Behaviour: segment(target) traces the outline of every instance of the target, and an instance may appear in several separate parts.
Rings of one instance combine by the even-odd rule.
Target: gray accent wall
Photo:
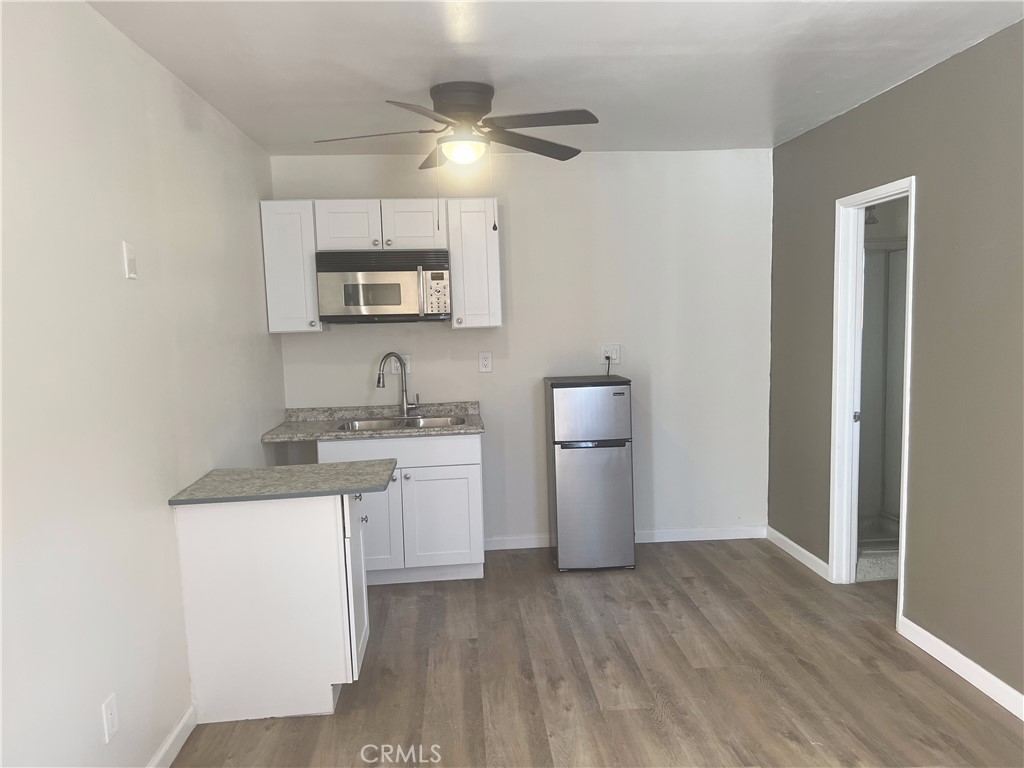
[[[774,182],[769,488],[769,525],[825,561],[828,557],[834,227],[836,199],[912,175],[917,177],[916,243],[912,345],[905,615],[1018,690],[1024,689],[1024,434],[1024,145],[1024,28],[1020,22],[851,111],[775,149]]]

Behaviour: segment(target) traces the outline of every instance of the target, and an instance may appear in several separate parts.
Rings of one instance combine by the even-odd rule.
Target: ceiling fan
[[[484,83],[457,81],[438,84],[429,89],[434,109],[406,103],[388,100],[388,103],[429,118],[443,125],[443,128],[390,132],[321,140],[313,143],[323,143],[384,136],[419,133],[440,133],[436,148],[420,163],[419,169],[436,168],[449,160],[461,164],[472,163],[483,155],[489,143],[494,142],[562,161],[570,159],[581,153],[579,149],[515,132],[510,129],[587,124],[598,124],[598,118],[588,110],[578,109],[489,117],[495,88]]]

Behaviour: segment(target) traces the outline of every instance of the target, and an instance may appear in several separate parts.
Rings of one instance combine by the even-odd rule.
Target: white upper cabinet
[[[321,330],[319,319],[315,265],[314,208],[312,201],[262,201],[261,214],[264,254],[268,324],[270,332],[304,332]]]
[[[383,249],[423,249],[446,248],[448,243],[448,233],[444,213],[444,204],[442,200],[439,214],[438,199],[386,199],[380,201]]]
[[[377,199],[363,200],[315,200],[316,235],[316,250],[366,250],[381,249],[383,241],[381,223],[381,201]]]
[[[496,216],[496,200],[492,198],[452,199],[447,201],[449,238],[452,317],[453,329],[501,326],[501,301],[498,233],[495,228]]]

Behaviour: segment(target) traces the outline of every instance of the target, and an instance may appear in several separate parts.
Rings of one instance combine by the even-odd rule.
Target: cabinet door
[[[427,249],[447,247],[448,239],[443,202],[439,213],[438,199],[381,199],[381,211],[384,249]]]
[[[398,480],[399,469],[395,471],[393,481],[385,491],[353,497],[352,513],[362,525],[365,567],[367,571],[387,569],[399,569],[404,567],[402,504],[402,487]]]
[[[364,560],[363,525],[351,510],[351,497],[345,496],[343,502],[346,579],[348,603],[348,618],[350,637],[352,682],[358,680],[359,673],[367,644],[369,629],[368,604],[366,573]]]
[[[315,263],[314,217],[312,201],[261,201],[261,221],[263,238],[268,324],[269,332],[299,332],[320,331]]]
[[[498,233],[494,228],[496,217],[496,200],[492,198],[447,200],[451,267],[452,328],[491,327],[501,325],[501,302]]]
[[[406,567],[447,565],[483,562],[482,499],[481,473],[478,465],[409,468],[401,469],[403,506],[405,558]]]
[[[382,243],[380,200],[374,199],[364,200],[315,200],[316,235],[316,250],[368,250],[381,249]]]

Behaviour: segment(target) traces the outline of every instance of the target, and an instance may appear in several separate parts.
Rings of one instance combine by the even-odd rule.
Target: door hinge
[[[861,412],[856,410],[853,414],[853,421],[856,422],[860,422],[861,420]]]

